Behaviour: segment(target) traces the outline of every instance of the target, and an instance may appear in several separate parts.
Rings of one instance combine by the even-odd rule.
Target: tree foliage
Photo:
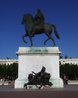
[[[0,65],[0,78],[4,78],[10,80],[15,80],[17,78],[18,72],[18,64],[16,63],[12,63],[14,64],[6,65],[7,64]]]
[[[64,74],[65,75],[69,77],[69,79],[73,80],[71,79],[78,79],[78,65],[72,64],[62,64],[64,65],[60,65],[60,72],[61,78]]]

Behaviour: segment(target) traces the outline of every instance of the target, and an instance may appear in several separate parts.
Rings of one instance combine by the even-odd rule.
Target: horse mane
[[[34,19],[32,15],[33,14],[28,13],[23,16],[25,17],[32,17],[30,18]]]

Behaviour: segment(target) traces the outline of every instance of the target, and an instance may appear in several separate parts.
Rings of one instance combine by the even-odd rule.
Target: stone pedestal
[[[59,69],[59,55],[60,51],[59,51],[58,47],[19,47],[19,49],[17,53],[18,57],[18,65],[19,63],[18,68],[18,77],[15,81],[15,88],[22,88],[24,87],[24,83],[28,82],[28,74],[29,74],[33,71],[37,73],[38,72],[41,70],[42,66],[45,66],[46,70],[46,72],[50,73],[51,74],[51,78],[50,80],[53,84],[53,86],[51,87],[56,88],[62,88],[63,86],[63,82],[59,75],[60,74]]]

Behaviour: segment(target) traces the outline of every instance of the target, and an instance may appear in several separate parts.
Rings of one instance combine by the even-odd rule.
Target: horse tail
[[[58,33],[57,32],[56,26],[53,24],[52,25],[54,28],[54,32],[57,38],[60,39],[60,37]]]

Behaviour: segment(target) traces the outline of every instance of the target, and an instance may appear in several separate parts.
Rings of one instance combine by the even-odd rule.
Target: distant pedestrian
[[[68,78],[65,74],[63,77],[64,84],[68,84]]]

